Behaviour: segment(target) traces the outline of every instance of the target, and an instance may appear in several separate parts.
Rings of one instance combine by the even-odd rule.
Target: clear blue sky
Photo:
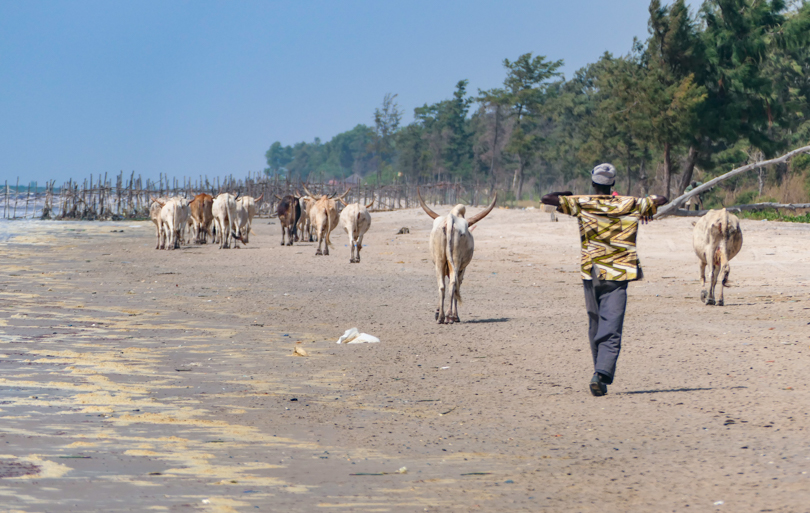
[[[647,0],[491,1],[338,0],[273,2],[235,1],[4,1],[0,2],[0,180],[63,180],[124,170],[155,179],[160,172],[174,176],[225,175],[261,171],[265,166],[264,153],[275,140],[288,144],[320,137],[323,141],[360,123],[372,124],[372,114],[387,92],[395,93],[408,123],[415,107],[449,98],[458,79],[469,79],[469,92],[500,86],[504,76],[502,60],[528,52],[566,61],[565,76],[609,51],[619,55],[629,51],[634,36],[646,38]]]

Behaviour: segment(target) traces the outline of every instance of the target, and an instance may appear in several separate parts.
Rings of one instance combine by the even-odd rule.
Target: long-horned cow
[[[245,244],[248,244],[250,231],[252,226],[252,221],[258,211],[256,205],[263,198],[263,194],[254,199],[252,196],[240,196],[236,201],[236,223],[241,236],[240,240]]]
[[[296,228],[298,221],[301,216],[301,207],[297,197],[288,194],[283,197],[276,196],[280,201],[277,210],[277,216],[281,225],[282,236],[281,245],[285,246],[285,234],[287,238],[287,245],[292,246],[296,233]]]
[[[318,241],[318,246],[315,255],[329,255],[329,247],[331,246],[330,235],[331,231],[335,229],[339,221],[336,205],[336,200],[343,200],[352,188],[347,189],[344,193],[336,198],[333,196],[320,195],[319,197],[314,195],[304,186],[305,191],[309,197],[315,200],[314,203],[309,203],[308,206],[311,224]],[[323,243],[323,252],[321,247]]]
[[[350,263],[359,263],[363,237],[370,227],[371,223],[371,216],[368,210],[374,204],[373,200],[368,205],[364,205],[358,202],[356,203],[347,204],[341,199],[345,207],[340,214],[340,219],[349,237],[351,246],[351,252]]]
[[[210,235],[210,227],[213,220],[213,213],[212,209],[214,198],[210,194],[202,193],[195,196],[193,200],[189,203],[190,212],[193,223],[193,233],[195,241],[200,244],[207,244],[207,236]]]
[[[729,261],[738,254],[742,246],[743,238],[739,223],[739,219],[724,208],[720,210],[711,210],[699,219],[695,224],[693,235],[693,241],[694,249],[700,261],[701,293],[701,300],[708,305],[724,306],[723,286],[727,286],[730,269]],[[705,271],[708,264],[711,264],[711,281],[708,293],[706,289]],[[715,298],[715,290],[719,276],[722,272],[722,278],[717,300]]]
[[[219,241],[221,249],[230,247],[230,238],[240,239],[241,237],[238,225],[236,223],[236,202],[237,196],[227,193],[222,193],[215,198],[212,205],[212,210],[216,232],[216,237]]]
[[[474,241],[470,228],[489,214],[496,205],[497,193],[493,199],[492,203],[484,210],[473,216],[469,220],[465,219],[466,207],[460,204],[455,206],[448,215],[440,216],[429,208],[425,203],[417,187],[418,198],[423,209],[434,221],[430,236],[429,245],[439,289],[439,303],[435,317],[439,324],[460,322],[458,315],[458,303],[461,299],[460,290],[466,268],[472,259],[474,251]],[[446,316],[444,311],[445,289],[445,277],[449,278],[450,293],[449,298],[449,308]]]

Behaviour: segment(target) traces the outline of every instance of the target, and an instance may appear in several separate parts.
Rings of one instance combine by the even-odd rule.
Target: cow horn
[[[235,193],[235,195],[234,200],[238,199],[240,194],[237,190]]]
[[[150,196],[150,199],[154,202],[161,206],[161,207],[165,206],[165,202],[162,202],[157,199],[154,198]]]
[[[342,199],[346,197],[351,190],[351,187],[349,187],[343,194],[338,197],[341,199]]]
[[[372,201],[364,207],[368,208],[367,209],[372,207],[372,204],[373,206],[375,200],[373,198]]]
[[[328,197],[328,199],[331,199],[335,198],[336,194],[336,192],[331,194]],[[343,199],[341,198],[343,197],[339,198],[337,199]]]
[[[261,201],[263,197],[263,192],[259,197],[254,200],[257,203]]]
[[[497,201],[497,192],[492,202],[487,208],[487,209],[471,217],[468,221],[468,226],[471,226],[481,220],[489,214],[495,206]]]
[[[282,201],[283,199],[279,196],[276,194],[273,195],[279,200]]]
[[[435,218],[440,217],[435,212],[428,208],[423,199],[421,196],[421,193],[419,187],[417,187],[417,192],[418,198],[423,209],[432,219],[437,219]]]
[[[339,202],[343,204],[345,208],[346,207],[349,205],[341,198],[337,198]]]
[[[304,190],[307,194],[309,196],[314,198],[315,196],[316,195],[312,194],[306,186],[307,185],[302,185],[302,186]]]

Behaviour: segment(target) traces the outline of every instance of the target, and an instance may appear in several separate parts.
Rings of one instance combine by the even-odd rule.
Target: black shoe
[[[601,397],[607,394],[607,385],[600,379],[600,375],[596,372],[588,385],[593,396]]]

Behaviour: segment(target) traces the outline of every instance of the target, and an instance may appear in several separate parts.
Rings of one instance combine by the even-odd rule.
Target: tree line
[[[590,169],[600,162],[612,162],[620,171],[621,182],[616,185],[621,193],[678,195],[694,180],[705,180],[743,163],[766,159],[783,150],[810,142],[810,5],[807,1],[763,0],[706,0],[697,11],[690,11],[683,0],[667,4],[654,0],[649,5],[648,38],[635,41],[625,56],[604,53],[599,60],[576,71],[569,80],[561,75],[562,61],[528,53],[503,61],[505,76],[502,87],[469,93],[467,80],[458,81],[450,99],[416,108],[413,122],[403,126],[395,94],[387,94],[373,116],[373,125],[360,124],[324,143],[318,139],[287,146],[275,141],[266,153],[266,174],[316,180],[361,179],[368,183],[470,181],[509,191],[517,200],[565,185],[585,193]],[[800,201],[808,199],[810,157],[798,157],[791,163],[761,170],[757,176],[735,178],[711,194],[716,203],[767,196],[776,201]]]

